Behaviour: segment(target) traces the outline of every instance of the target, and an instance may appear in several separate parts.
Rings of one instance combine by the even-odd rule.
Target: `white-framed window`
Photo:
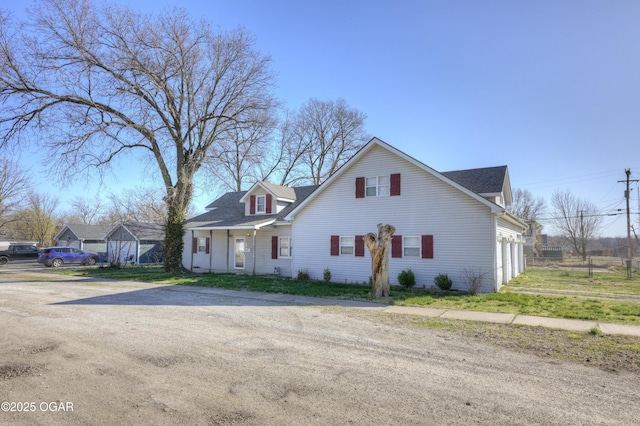
[[[367,177],[365,180],[365,194],[367,197],[384,196],[389,196],[390,192],[390,179],[388,175],[386,176]]]
[[[354,253],[355,238],[353,237],[340,237],[340,254],[343,255],[353,255]]]
[[[206,244],[207,238],[199,238],[201,237],[197,238],[197,253],[206,253]]]
[[[291,257],[291,238],[289,237],[280,237],[279,240],[279,257],[282,258]]]
[[[259,195],[257,196],[256,197],[256,213],[265,213],[266,209],[266,196],[264,195]]]
[[[403,257],[421,257],[421,236],[403,236]]]

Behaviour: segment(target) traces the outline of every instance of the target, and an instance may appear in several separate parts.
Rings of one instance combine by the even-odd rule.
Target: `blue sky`
[[[439,171],[503,165],[508,165],[513,188],[526,188],[549,203],[554,189],[567,190],[596,204],[606,214],[625,208],[624,188],[625,169],[631,168],[633,180],[640,178],[640,1],[559,0],[511,1],[450,0],[444,1],[416,0],[269,1],[249,0],[218,1],[206,0],[138,0],[134,2],[116,1],[146,12],[178,3],[195,17],[202,17],[226,30],[241,25],[256,37],[256,48],[272,57],[278,84],[276,93],[289,108],[296,108],[311,97],[323,99],[344,98],[348,104],[367,114],[367,131]],[[626,215],[607,217],[601,232],[603,236],[626,236]],[[638,227],[638,187],[634,183],[632,195],[633,222]],[[211,201],[211,195],[202,194],[195,200],[199,209]],[[112,181],[118,187],[134,187],[131,179]]]

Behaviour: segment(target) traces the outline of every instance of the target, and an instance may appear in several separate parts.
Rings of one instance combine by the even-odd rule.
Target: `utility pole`
[[[630,180],[631,170],[629,169],[625,169],[626,177],[626,181],[617,181],[619,182],[626,183],[626,189],[625,193],[626,203],[627,225],[627,258],[626,262],[627,270],[627,279],[632,279],[632,266],[633,252],[632,248],[630,214],[630,182],[638,182],[638,180]]]

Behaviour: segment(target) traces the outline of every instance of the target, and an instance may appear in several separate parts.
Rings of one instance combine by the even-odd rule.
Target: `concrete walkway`
[[[585,320],[579,320],[533,316],[505,313],[495,313],[466,310],[459,310],[439,309],[416,307],[396,306],[393,306],[383,309],[384,312],[417,315],[435,318],[453,319],[508,324],[513,324],[533,326],[539,326],[563,330],[580,331],[589,331],[593,329],[599,329],[603,334],[620,335],[626,335],[640,337],[640,325],[619,324]]]
[[[603,334],[616,335],[624,335],[640,337],[640,325],[618,324],[595,321],[566,319],[504,313],[496,313],[465,310],[438,309],[422,307],[392,306],[369,302],[304,296],[285,294],[230,290],[224,289],[175,286],[174,291],[179,288],[183,291],[200,291],[223,296],[261,300],[265,302],[279,302],[303,305],[336,306],[377,310],[388,313],[392,313],[425,316],[425,317],[521,325],[534,326],[539,326],[556,329],[587,332],[593,329],[599,329]]]

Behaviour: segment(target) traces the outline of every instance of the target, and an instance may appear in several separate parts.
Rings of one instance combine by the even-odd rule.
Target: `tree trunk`
[[[390,292],[388,264],[389,254],[392,238],[396,228],[388,224],[386,225],[378,224],[378,234],[370,233],[366,234],[363,238],[366,245],[371,255],[372,263],[372,289],[371,294],[377,297],[388,297]]]
[[[185,233],[184,225],[186,220],[186,213],[192,197],[192,175],[185,178],[179,180],[175,187],[169,187],[165,200],[167,204],[167,216],[165,226],[165,236],[163,252],[164,256],[164,268],[166,272],[179,272],[182,268],[182,253],[184,246],[184,242],[183,238]]]

